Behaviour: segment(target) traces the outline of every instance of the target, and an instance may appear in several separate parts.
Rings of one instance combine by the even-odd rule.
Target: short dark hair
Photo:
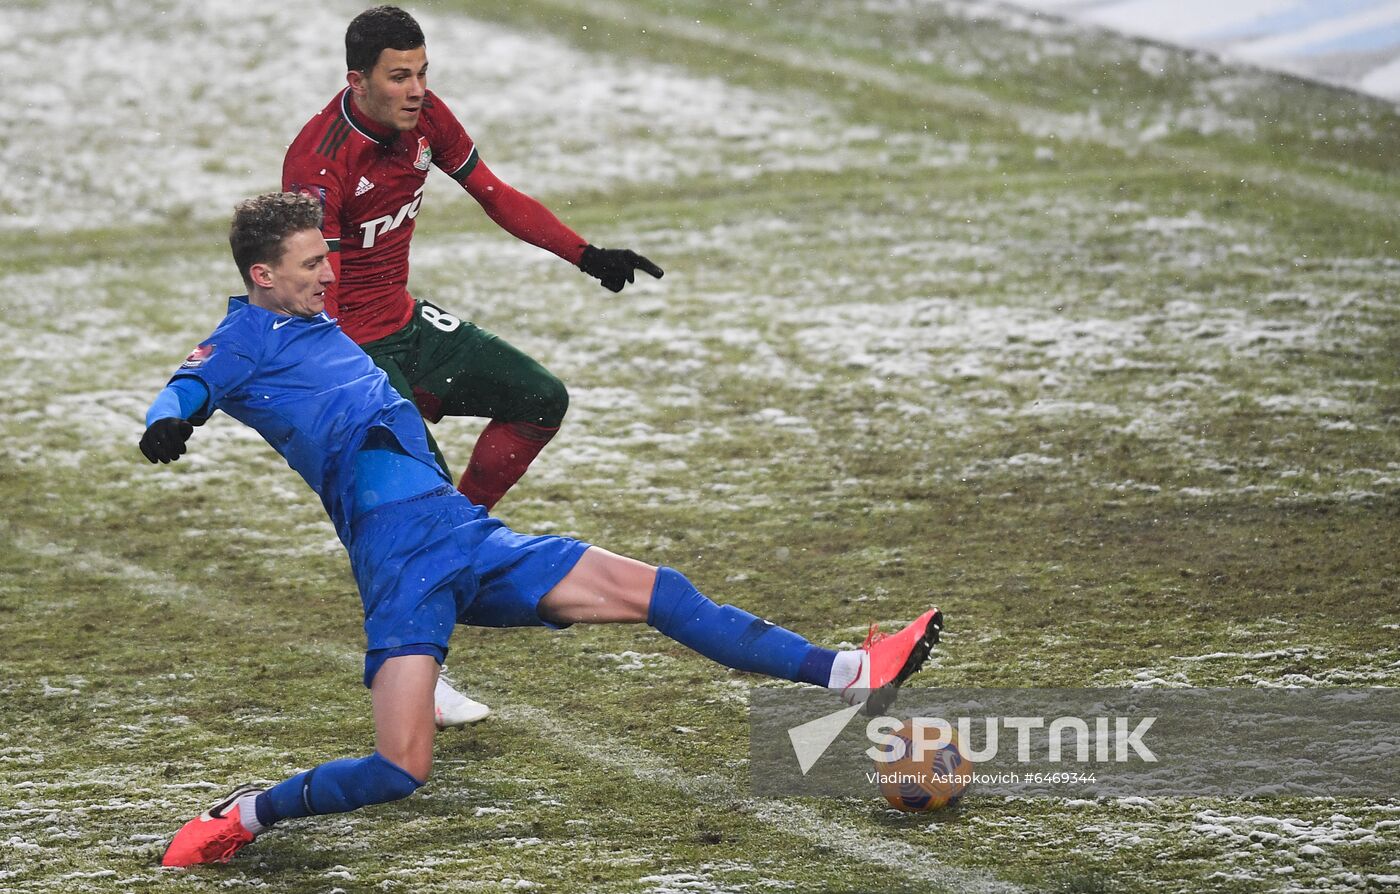
[[[377,63],[381,53],[384,49],[410,50],[425,46],[425,38],[420,26],[410,14],[399,8],[391,6],[379,6],[364,11],[353,19],[347,29],[345,38],[347,70],[369,73]]]
[[[285,251],[284,241],[287,236],[308,229],[320,229],[323,214],[320,202],[309,195],[293,193],[269,193],[240,201],[236,206],[230,229],[229,240],[234,260],[239,272],[251,292],[253,285],[249,271],[254,264],[264,263],[274,265],[280,261]]]

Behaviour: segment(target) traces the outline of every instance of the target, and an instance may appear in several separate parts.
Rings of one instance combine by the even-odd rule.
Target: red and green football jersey
[[[414,301],[408,292],[409,248],[429,167],[435,165],[459,182],[497,224],[518,238],[552,252],[572,264],[578,264],[587,242],[537,201],[498,179],[480,159],[474,142],[442,100],[427,90],[417,126],[409,131],[392,131],[366,119],[356,108],[348,87],[302,129],[285,154],[282,189],[311,195],[323,202],[324,216],[322,231],[332,250],[338,281],[327,291],[326,308],[352,339],[361,345],[388,336],[405,326],[414,312]]]
[[[283,190],[308,194],[321,200],[324,209],[323,234],[339,258],[338,282],[327,292],[327,311],[356,342],[363,343],[393,333],[407,322],[415,306],[406,289],[409,272],[409,247],[429,168],[433,164],[460,182],[470,174],[479,160],[473,141],[447,107],[429,90],[415,129],[401,132],[382,128],[356,111],[348,87],[304,127],[286,153],[282,178]]]

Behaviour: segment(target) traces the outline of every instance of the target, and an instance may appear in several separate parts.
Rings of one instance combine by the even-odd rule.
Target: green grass
[[[614,298],[552,258],[513,243],[459,198],[428,203],[415,241],[414,291],[499,332],[565,377],[574,397],[566,428],[500,510],[517,529],[565,533],[686,572],[704,588],[827,643],[859,642],[865,624],[911,618],[934,600],[948,612],[949,634],[922,686],[1397,685],[1400,516],[1397,113],[1382,103],[1100,35],[1031,34],[928,5],[858,14],[853,5],[528,1],[447,6],[606,60],[710,79],[778,104],[809,102],[868,132],[830,170],[803,163],[740,177],[719,168],[541,196],[583,234],[646,252],[668,275]],[[648,630],[458,631],[449,668],[499,713],[472,731],[440,737],[434,779],[409,802],[288,825],[227,866],[172,873],[155,866],[168,835],[224,789],[369,749],[368,697],[359,683],[359,600],[319,504],[272,452],[225,417],[198,431],[182,464],[151,469],[135,451],[143,410],[174,364],[223,315],[221,293],[236,287],[217,218],[51,234],[4,233],[0,491],[0,615],[8,646],[0,656],[0,890],[509,890],[521,878],[545,890],[963,890],[991,879],[1054,891],[1362,889],[1395,872],[1397,804],[1382,800],[1068,801],[972,797],[957,812],[905,818],[871,799],[779,802],[749,798],[744,687],[761,681],[718,669]],[[448,419],[437,438],[460,466],[480,423]],[[952,142],[968,150],[945,164],[926,161]],[[439,85],[452,83],[451,58],[434,57]],[[1095,109],[1102,131],[1065,125]],[[664,144],[638,120],[629,139]]]

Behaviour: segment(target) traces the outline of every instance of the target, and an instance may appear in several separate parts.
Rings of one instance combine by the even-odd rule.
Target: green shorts
[[[564,384],[539,363],[499,337],[420,299],[409,322],[396,332],[362,346],[399,393],[416,404],[426,420],[437,423],[443,416],[478,416],[506,422],[523,422],[546,428],[558,428],[567,409],[568,399]],[[449,470],[439,450],[432,445],[445,471]]]

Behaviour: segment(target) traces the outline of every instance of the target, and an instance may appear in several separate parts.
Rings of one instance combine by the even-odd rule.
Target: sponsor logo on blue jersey
[[[213,353],[215,346],[213,343],[197,346],[187,357],[181,365],[180,369],[196,369],[204,365],[205,363]]]

